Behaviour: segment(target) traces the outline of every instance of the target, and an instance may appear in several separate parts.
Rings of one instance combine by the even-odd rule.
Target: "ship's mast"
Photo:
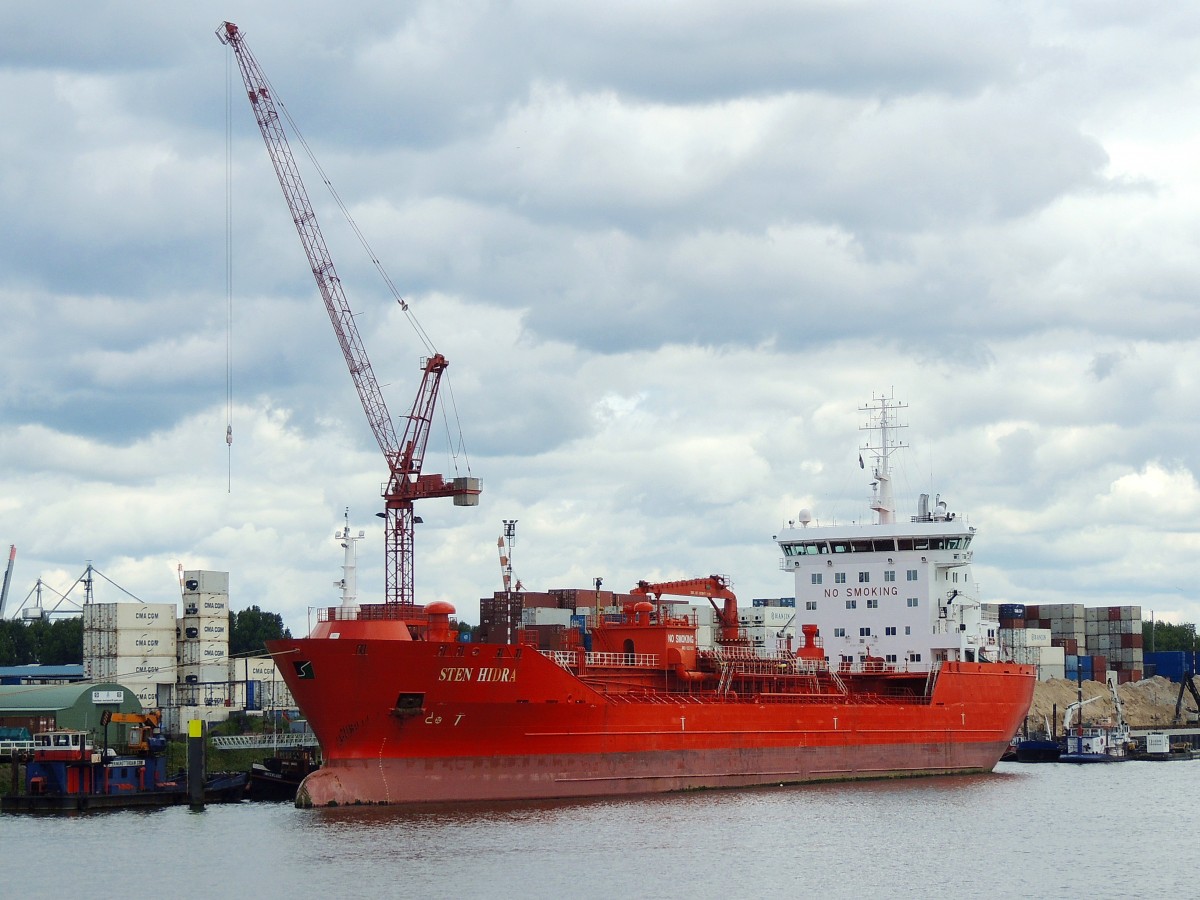
[[[335,533],[334,538],[340,540],[344,550],[343,577],[340,581],[334,582],[334,586],[341,588],[341,605],[343,609],[353,609],[356,605],[357,588],[356,583],[356,543],[365,538],[365,532],[360,530],[357,535],[352,535],[349,526],[348,507],[345,516],[345,524],[343,529]]]
[[[896,509],[890,467],[890,456],[897,450],[908,446],[896,439],[895,432],[908,425],[898,422],[897,411],[907,408],[907,404],[901,403],[890,397],[873,398],[871,403],[859,409],[869,414],[868,422],[859,429],[878,436],[869,440],[861,450],[874,456],[871,509],[876,513],[876,524],[890,524],[895,521]]]

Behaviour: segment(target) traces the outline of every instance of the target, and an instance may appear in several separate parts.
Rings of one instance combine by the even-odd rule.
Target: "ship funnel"
[[[918,517],[923,519],[929,516],[929,496],[926,492],[919,495],[918,510]]]

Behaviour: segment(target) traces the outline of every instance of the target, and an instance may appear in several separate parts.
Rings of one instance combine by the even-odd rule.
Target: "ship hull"
[[[995,664],[945,663],[927,698],[906,702],[856,695],[793,697],[629,692],[595,684],[530,648],[395,641],[302,639],[272,642],[271,649],[292,692],[321,743],[325,766],[305,779],[297,795],[298,806],[385,804],[601,796],[838,780],[987,772],[995,766],[1027,711],[1035,679],[1029,667]]]
[[[502,758],[488,756],[419,759],[335,760],[306,778],[297,795],[297,806],[314,807],[375,803],[383,804],[576,798],[885,778],[990,773],[1004,748],[997,744],[908,744],[874,747],[811,748],[707,751],[647,751],[639,753],[510,756]]]

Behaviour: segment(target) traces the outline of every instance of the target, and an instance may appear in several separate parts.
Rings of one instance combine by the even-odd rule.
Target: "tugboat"
[[[320,767],[312,748],[299,748],[291,751],[282,751],[277,755],[264,758],[262,762],[253,764],[249,773],[249,798],[254,801],[294,801],[300,784],[306,776]]]
[[[170,805],[187,802],[189,797],[186,772],[168,778],[166,774],[166,739],[160,732],[161,714],[158,710],[145,713],[107,713],[104,722],[123,722],[131,725],[124,753],[97,749],[89,731],[62,729],[34,734],[34,748],[26,764],[25,791],[0,798],[0,811],[55,812]],[[246,777],[243,772],[232,776],[222,773],[206,786],[205,799],[215,802],[241,798],[245,791]]]
[[[1065,749],[1059,756],[1059,762],[1080,764],[1087,763],[1104,763],[1125,761],[1131,759],[1130,750],[1132,743],[1130,729],[1124,717],[1123,706],[1113,683],[1109,680],[1108,685],[1114,701],[1117,721],[1115,725],[1095,725],[1084,728],[1081,715],[1079,723],[1072,732],[1072,717],[1085,705],[1101,697],[1094,697],[1087,700],[1082,700],[1082,686],[1079,687],[1079,699],[1068,707],[1064,716]]]

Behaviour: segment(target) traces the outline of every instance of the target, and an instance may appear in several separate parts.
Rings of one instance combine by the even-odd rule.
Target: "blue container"
[[[1179,683],[1189,670],[1188,666],[1191,654],[1183,651],[1144,652],[1144,663],[1148,665],[1154,665],[1157,674]]]
[[[570,626],[573,628],[582,628],[586,626],[587,615],[572,615],[570,618]]]

